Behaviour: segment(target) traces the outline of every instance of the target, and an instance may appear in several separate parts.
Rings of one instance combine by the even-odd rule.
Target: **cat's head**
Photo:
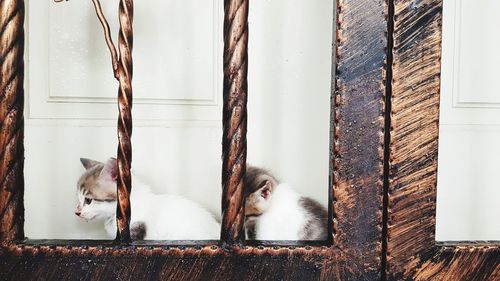
[[[75,210],[76,215],[87,220],[98,219],[105,219],[115,215],[116,209],[116,197],[117,163],[115,158],[111,158],[105,163],[89,159],[81,158],[80,161],[86,170],[79,179],[77,184],[78,204]]]
[[[251,166],[248,166],[246,171],[245,184],[245,215],[259,215],[263,213],[270,207],[272,198],[273,192],[279,183],[277,179],[268,171],[264,169]]]

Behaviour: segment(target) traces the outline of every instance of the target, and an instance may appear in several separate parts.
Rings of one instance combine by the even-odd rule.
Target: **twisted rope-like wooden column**
[[[99,0],[92,0],[96,11],[97,16],[103,28],[105,39],[111,55],[113,71],[115,78],[119,81],[118,100],[119,117],[118,120],[118,140],[117,163],[118,167],[117,188],[117,210],[116,214],[117,228],[117,232],[116,241],[127,242],[131,241],[130,232],[131,207],[130,203],[131,181],[131,174],[130,170],[132,158],[131,136],[132,134],[132,87],[133,65],[132,60],[133,38],[133,0],[120,0],[119,7],[119,18],[120,28],[118,38],[118,53],[112,39],[109,25],[105,17]],[[64,0],[54,0],[61,3]]]
[[[24,133],[24,121],[23,117],[24,97],[23,81],[24,77],[24,63],[23,59],[24,49],[24,0],[0,0],[0,241],[7,241],[20,240],[24,238],[24,207],[23,203],[24,191],[23,169],[24,163],[24,147],[23,143]]]
[[[131,175],[130,170],[132,158],[131,136],[132,132],[132,116],[131,112],[132,106],[132,84],[133,66],[132,62],[133,30],[132,26],[133,20],[133,0],[120,0],[119,9],[119,15],[120,29],[118,41],[119,58],[118,75],[119,84],[118,99],[119,116],[118,123],[118,140],[119,144],[117,154],[118,171],[117,190],[117,235],[116,239],[125,242],[130,240],[130,225],[131,210],[130,203],[131,181]]]
[[[224,83],[223,94],[224,98],[223,113],[223,160],[222,183],[223,187],[222,204],[222,220],[221,239],[223,243],[233,244],[242,242],[244,235],[243,227],[244,221],[244,194],[243,185],[246,168],[246,142],[247,120],[247,66],[248,18],[249,0],[225,0],[224,5],[225,14],[224,23]]]

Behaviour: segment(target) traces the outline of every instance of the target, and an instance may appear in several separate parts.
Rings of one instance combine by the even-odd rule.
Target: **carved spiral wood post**
[[[247,100],[247,66],[248,18],[249,0],[225,0],[224,5],[225,14],[224,23],[224,83],[223,94],[224,98],[223,113],[223,159],[222,182],[223,187],[222,206],[222,221],[221,238],[222,242],[230,244],[239,243],[243,240],[244,236],[243,226],[244,222],[244,194],[243,185],[246,168],[246,162]]]
[[[133,0],[120,0],[119,7],[119,18],[120,28],[118,38],[118,53],[111,37],[109,25],[105,17],[99,0],[92,0],[96,11],[96,14],[103,28],[105,39],[110,52],[114,76],[119,81],[118,100],[119,117],[118,120],[118,140],[117,163],[118,167],[117,188],[117,210],[116,214],[117,228],[117,232],[116,241],[127,242],[131,241],[130,232],[130,227],[131,207],[130,203],[131,181],[131,174],[130,170],[132,158],[131,136],[132,134],[132,87],[133,65],[132,60],[133,38]],[[54,0],[61,3],[64,0]]]
[[[116,239],[125,242],[130,241],[130,226],[131,208],[130,203],[131,181],[131,175],[130,170],[132,158],[131,136],[132,132],[132,116],[131,112],[132,106],[132,84],[133,66],[132,62],[133,30],[132,26],[133,20],[133,0],[120,0],[119,9],[119,15],[120,29],[118,41],[119,56],[118,77],[119,81],[118,102],[119,113],[118,126],[118,139],[119,143],[117,155],[118,170],[117,191],[118,198],[117,211],[117,235]]]
[[[24,179],[23,175],[24,157],[24,148],[23,144],[24,130],[23,110],[24,104],[24,90],[23,86],[24,74],[24,63],[23,59],[24,51],[24,0],[0,0],[0,241],[7,241],[20,240],[24,238],[24,207],[23,203],[24,191]]]

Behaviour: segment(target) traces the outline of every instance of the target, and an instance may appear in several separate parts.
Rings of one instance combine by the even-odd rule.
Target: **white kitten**
[[[302,196],[291,188],[288,184],[280,183],[266,170],[259,168],[248,166],[247,168],[245,182],[245,226],[247,239],[252,240],[326,240],[328,229],[328,214],[325,208],[315,201],[310,198]]]
[[[180,196],[170,195],[157,195],[151,192],[150,188],[139,181],[134,175],[132,179],[133,183],[131,195],[131,203],[132,209],[130,226],[132,239],[137,240],[217,240],[220,234],[220,225],[208,211],[196,203]],[[79,180],[77,185],[79,202],[75,211],[76,215],[87,220],[98,219],[104,220],[105,228],[110,237],[114,237],[116,233],[116,190],[117,168],[116,159],[110,158],[105,164],[97,161],[86,159],[80,159],[86,170]]]

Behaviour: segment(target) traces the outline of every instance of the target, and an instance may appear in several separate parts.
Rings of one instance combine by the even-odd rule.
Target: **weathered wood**
[[[224,20],[224,82],[223,91],[224,103],[223,108],[222,171],[222,216],[221,239],[224,243],[233,244],[241,243],[244,239],[244,198],[243,187],[246,168],[247,144],[246,140],[247,122],[247,98],[248,90],[247,83],[248,57],[247,53],[248,37],[248,22],[249,0],[224,0],[225,15]]]
[[[118,139],[117,162],[118,166],[117,189],[117,210],[116,214],[117,228],[117,234],[116,239],[125,242],[130,241],[130,219],[131,215],[130,194],[132,186],[131,179],[132,143],[131,145],[132,125],[132,84],[133,66],[132,62],[133,30],[132,26],[133,20],[133,0],[120,0],[119,7],[119,15],[120,29],[118,37],[119,66],[117,71],[119,83],[118,100],[119,117],[118,120]]]
[[[418,280],[489,280],[493,281],[500,280],[500,253],[498,244],[492,242],[487,245],[476,245],[472,244],[466,245],[459,244],[446,246],[440,245],[436,245],[437,250],[428,260],[421,260],[414,274],[411,278]],[[406,268],[411,269],[411,265]]]
[[[332,135],[333,156],[332,175],[333,198],[332,211],[334,218],[334,244],[341,249],[345,259],[345,268],[342,275],[342,280],[380,280],[382,207],[383,189],[384,103],[385,86],[383,82],[385,75],[386,48],[387,44],[386,37],[387,25],[386,20],[387,6],[385,0],[365,0],[355,1],[339,0],[337,20],[336,81],[332,110],[334,125]]]
[[[24,208],[23,204],[24,188],[23,170],[24,166],[24,121],[23,117],[24,101],[24,63],[23,59],[24,51],[24,0],[0,0],[0,7],[0,241],[10,241],[24,239]]]
[[[392,72],[392,111],[390,115],[390,148],[387,203],[387,258],[386,271],[388,280],[499,280],[500,268],[499,262],[500,252],[499,244],[483,245],[440,245],[435,242],[436,181],[437,171],[441,41],[442,0],[397,0],[390,3],[394,8],[394,14],[389,16],[394,22]]]
[[[304,280],[318,280],[325,268],[321,266],[324,257],[322,252],[328,249],[284,248],[242,248],[237,251],[226,252],[216,245],[204,247],[164,247],[142,248],[114,246],[110,247],[98,247],[92,246],[85,249],[61,246],[57,247],[40,246],[36,247],[25,246],[22,255],[18,255],[14,252],[4,255],[0,262],[0,280],[177,280]],[[338,268],[332,267],[328,271],[338,271]]]

